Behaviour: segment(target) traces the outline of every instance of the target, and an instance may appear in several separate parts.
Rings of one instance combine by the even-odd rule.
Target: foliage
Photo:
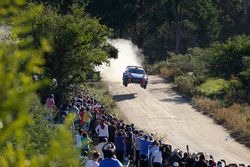
[[[191,93],[192,94],[195,90],[195,88],[197,80],[195,77],[196,76],[190,75],[182,75],[175,78],[175,83],[178,87],[182,93],[186,93],[187,94]]]
[[[226,90],[228,87],[228,82],[223,79],[212,78],[207,80],[199,86],[197,88],[198,92],[199,92],[203,95],[208,97],[212,97],[217,96],[215,97],[220,97],[220,96],[225,94]]]
[[[32,34],[35,38],[35,40],[42,38],[47,38],[53,50],[45,55],[46,62],[45,66],[46,74],[51,78],[56,78],[58,85],[58,90],[56,90],[60,95],[56,98],[62,97],[66,93],[67,95],[69,85],[92,79],[97,79],[98,77],[94,75],[96,66],[98,66],[108,62],[108,58],[117,56],[117,50],[113,48],[110,44],[108,44],[106,39],[111,35],[111,30],[105,26],[100,24],[98,20],[90,17],[84,10],[77,5],[73,5],[71,8],[71,12],[62,15],[56,10],[50,7],[43,7],[43,10],[39,13],[39,17],[37,17],[29,24],[32,24]]]
[[[165,61],[161,61],[152,65],[144,65],[144,68],[148,74],[160,74],[160,69],[167,65],[167,62]]]
[[[210,66],[209,65],[210,73],[216,76],[222,77],[229,78],[232,76],[239,76],[239,75],[243,68],[244,67],[243,62],[243,57],[249,57],[250,55],[250,37],[244,36],[239,36],[234,38],[230,39],[224,43],[216,43],[212,45],[210,49],[211,49],[212,53],[209,59],[208,59]]]
[[[250,38],[246,36],[238,36],[223,43],[217,42],[213,44],[208,48],[193,48],[189,49],[187,54],[182,55],[182,54],[177,55],[173,52],[169,52],[169,58],[166,63],[159,71],[161,71],[163,77],[167,77],[174,78],[177,85],[183,91],[187,93],[191,93],[192,95],[199,94],[210,97],[224,97],[225,103],[231,104],[234,102],[250,102],[248,97],[249,93],[249,73],[250,65],[249,67],[250,45]]]
[[[39,118],[36,118],[38,113],[42,113],[45,112],[37,101],[32,105],[35,99],[34,97],[35,91],[44,84],[40,82],[34,82],[32,79],[32,74],[37,73],[43,73],[43,71],[40,67],[45,63],[41,55],[45,52],[49,52],[50,48],[45,39],[37,39],[37,41],[30,35],[31,25],[29,24],[42,11],[42,7],[38,5],[34,5],[31,7],[27,7],[24,0],[8,1],[9,0],[0,2],[0,19],[1,23],[11,25],[11,38],[7,41],[2,41],[0,44],[0,92],[1,90],[0,99],[0,144],[0,167],[25,166],[30,166],[34,167],[43,166],[70,166],[74,167],[79,166],[79,162],[77,158],[77,153],[74,149],[71,133],[69,132],[68,128],[71,118],[61,127],[54,129],[49,129],[45,126],[46,120],[43,116],[39,114]],[[39,44],[40,47],[33,47],[35,42]]]

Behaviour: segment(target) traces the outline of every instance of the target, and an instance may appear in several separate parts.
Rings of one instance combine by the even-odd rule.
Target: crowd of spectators
[[[75,132],[75,137],[76,147],[81,151],[80,158],[83,166],[88,167],[120,167],[124,166],[143,167],[219,167],[226,166],[226,161],[215,161],[211,155],[208,157],[203,153],[190,153],[188,148],[185,152],[179,149],[173,149],[171,145],[165,144],[161,141],[155,139],[154,135],[138,129],[132,124],[127,124],[121,119],[109,114],[105,107],[92,96],[84,91],[78,91],[76,95],[71,100],[64,103],[56,113],[55,111],[55,102],[54,97],[52,94],[47,98],[46,103],[47,107],[51,109],[52,112],[48,115],[48,120],[57,123],[63,123],[66,116],[70,113],[74,115],[74,119],[72,126]],[[228,166],[245,166],[242,164],[229,164]]]

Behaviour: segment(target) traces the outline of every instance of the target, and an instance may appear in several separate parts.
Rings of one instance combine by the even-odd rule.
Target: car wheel
[[[146,89],[147,85],[144,85],[143,88]]]
[[[126,88],[128,85],[128,83],[124,82],[123,83],[123,84]]]

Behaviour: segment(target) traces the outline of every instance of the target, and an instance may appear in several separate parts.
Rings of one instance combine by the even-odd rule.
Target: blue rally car
[[[127,65],[126,70],[123,74],[123,84],[126,88],[127,87],[129,83],[135,83],[140,84],[141,87],[145,89],[146,89],[148,81],[148,78],[146,74],[144,69],[142,67],[136,66],[128,66]]]

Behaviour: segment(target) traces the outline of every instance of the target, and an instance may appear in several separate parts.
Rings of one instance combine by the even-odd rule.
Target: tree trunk
[[[246,23],[248,12],[248,0],[244,0],[244,4],[243,9],[244,10],[243,13],[243,23]]]
[[[181,27],[180,23],[181,25],[181,20],[182,10],[181,5],[179,1],[176,1],[176,46],[175,50],[176,54],[179,54],[180,52],[181,34]]]

